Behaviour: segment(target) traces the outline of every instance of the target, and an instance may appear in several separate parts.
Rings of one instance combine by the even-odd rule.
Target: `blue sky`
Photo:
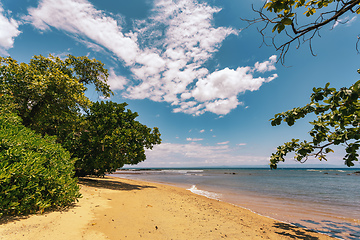
[[[64,57],[68,54],[95,58],[103,62],[110,73],[109,83],[115,94],[110,100],[117,102],[127,102],[131,110],[139,113],[138,120],[150,127],[159,127],[164,142],[147,153],[147,160],[137,167],[176,167],[268,165],[269,157],[278,145],[293,138],[306,139],[311,126],[307,123],[311,117],[301,121],[291,127],[285,126],[271,127],[269,120],[277,113],[306,104],[314,86],[322,87],[328,82],[335,87],[349,86],[358,79],[359,57],[355,47],[359,30],[359,19],[352,14],[339,19],[346,24],[332,24],[321,29],[321,37],[314,38],[313,47],[316,57],[312,56],[306,44],[297,49],[293,45],[286,57],[286,67],[277,62],[279,53],[272,47],[261,46],[262,39],[255,26],[241,31],[247,24],[239,19],[257,17],[251,10],[251,3],[258,9],[265,2],[258,0],[251,1],[217,0],[134,0],[130,1],[92,0],[1,0],[0,11],[0,56],[10,56],[21,62],[27,62],[35,55],[53,55]],[[343,165],[342,156],[344,152],[340,150],[329,157],[327,164]],[[90,89],[86,95],[94,101],[103,99]],[[317,160],[309,159],[307,164],[318,164]],[[286,164],[295,164],[290,156]]]

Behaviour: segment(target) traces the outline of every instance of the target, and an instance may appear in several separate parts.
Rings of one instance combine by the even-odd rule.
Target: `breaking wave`
[[[197,189],[196,185],[191,185],[193,186],[189,189],[186,190],[188,190],[195,194],[199,195],[204,196],[211,199],[216,199],[218,200],[222,195],[217,193],[201,190]]]

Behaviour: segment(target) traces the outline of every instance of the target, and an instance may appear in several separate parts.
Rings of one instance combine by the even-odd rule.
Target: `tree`
[[[159,130],[157,128],[151,129],[134,120],[138,115],[129,110],[125,111],[126,103],[120,104],[111,102],[103,103],[93,103],[84,95],[88,85],[94,86],[96,91],[109,98],[112,93],[107,82],[108,73],[103,64],[95,59],[91,60],[86,57],[75,57],[70,55],[64,60],[50,55],[48,58],[41,56],[36,56],[27,64],[23,63],[19,64],[11,58],[0,58],[0,94],[5,99],[11,99],[6,106],[21,117],[23,124],[43,136],[47,135],[56,136],[58,142],[70,152],[77,160],[75,164],[77,176],[82,176],[90,174],[97,175],[103,175],[119,168],[126,164],[137,164],[145,159],[145,148],[151,148],[161,142]]]
[[[108,102],[97,102],[92,104],[89,110],[87,110],[84,119],[84,130],[80,132],[78,137],[75,136],[75,141],[70,144],[69,148],[74,147],[73,152],[75,157],[79,159],[76,163],[76,176],[92,175],[96,175],[100,176],[106,173],[112,172],[126,164],[136,164],[146,159],[145,152],[145,148],[152,149],[153,145],[161,143],[160,134],[158,128],[151,129],[135,120],[138,114],[129,110],[125,111],[126,103],[119,104],[110,101]]]
[[[64,60],[51,55],[47,58],[40,55],[32,58],[29,64],[23,63],[19,64],[11,58],[0,58],[0,80],[2,87],[2,94],[11,95],[16,106],[16,111],[21,118],[25,126],[30,128],[43,135],[57,135],[60,142],[63,142],[67,135],[75,130],[79,124],[79,118],[81,111],[87,109],[91,105],[91,101],[85,96],[86,85],[94,85],[96,90],[106,97],[110,97],[111,91],[109,87],[106,83],[108,74],[103,64],[95,59],[91,60],[86,57],[75,57],[70,55]]]
[[[329,88],[329,83],[326,84],[325,88],[314,88],[311,97],[311,102],[305,106],[300,108],[296,108],[282,113],[277,114],[271,120],[272,126],[280,125],[283,120],[290,126],[294,124],[296,120],[303,118],[310,113],[314,113],[319,117],[311,123],[313,127],[309,133],[312,138],[310,142],[305,141],[299,142],[299,139],[292,139],[292,141],[278,147],[276,153],[273,153],[270,159],[270,167],[275,170],[279,161],[285,161],[284,157],[290,152],[295,152],[295,159],[300,162],[306,161],[309,156],[314,156],[321,160],[326,160],[326,155],[334,150],[330,149],[332,145],[337,145],[344,144],[346,152],[344,159],[346,166],[354,166],[354,161],[358,161],[359,154],[357,152],[360,146],[360,103],[359,99],[360,95],[360,80],[348,88],[341,88],[339,91],[334,88]],[[360,73],[360,68],[357,72]]]
[[[248,23],[248,27],[254,24],[264,23],[264,26],[258,30],[263,38],[263,43],[267,45],[266,41],[267,35],[266,31],[269,27],[275,35],[271,36],[272,44],[276,50],[280,51],[280,55],[279,59],[283,65],[285,56],[293,42],[297,42],[297,48],[303,43],[308,42],[311,51],[314,56],[311,43],[314,36],[319,35],[322,27],[329,24],[342,23],[339,19],[349,13],[353,13],[360,14],[360,0],[271,0],[266,2],[260,10],[252,9],[259,14],[259,17],[254,19],[241,19]],[[276,36],[280,35],[281,33],[285,33],[287,40],[281,44],[277,44],[275,40]],[[305,15],[308,18],[300,18],[301,14]],[[359,40],[359,35],[356,44],[356,50]]]
[[[270,119],[272,126],[280,125],[283,120],[290,126],[294,124],[296,120],[303,118],[310,113],[317,115],[317,120],[312,121],[313,129],[309,132],[312,139],[310,142],[294,139],[278,147],[276,153],[273,153],[270,159],[270,167],[276,170],[278,162],[285,161],[284,157],[290,152],[295,152],[295,159],[300,162],[306,161],[309,156],[314,156],[321,160],[326,160],[326,155],[333,151],[330,147],[334,145],[345,144],[346,154],[344,158],[345,164],[350,167],[354,165],[354,161],[358,161],[359,156],[357,152],[360,146],[360,108],[359,95],[360,81],[358,81],[348,88],[342,88],[338,91],[333,88],[329,88],[329,83],[326,84],[325,88],[314,88],[310,103],[303,107],[290,110],[282,113],[276,114],[274,118]],[[248,23],[248,27],[255,24],[264,23],[264,26],[258,30],[263,38],[263,43],[267,45],[266,41],[267,35],[266,31],[270,28],[274,34],[271,38],[272,44],[280,53],[279,59],[283,65],[287,53],[292,43],[297,41],[298,47],[307,41],[313,56],[311,41],[320,31],[325,25],[341,23],[340,17],[344,17],[347,14],[360,14],[360,0],[268,0],[259,11],[252,8],[260,17],[253,19],[241,19]],[[284,33],[287,39],[279,45],[276,43],[275,38]],[[359,35],[356,43],[356,49],[358,50]],[[301,13],[307,17],[305,18],[299,17]]]

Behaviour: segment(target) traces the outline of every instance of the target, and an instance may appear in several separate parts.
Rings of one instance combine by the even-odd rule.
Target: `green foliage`
[[[126,103],[120,104],[110,102],[104,103],[92,103],[85,95],[86,85],[93,85],[97,91],[108,98],[112,93],[109,87],[106,83],[108,74],[103,64],[95,59],[91,60],[86,57],[75,57],[70,55],[64,60],[50,55],[49,57],[36,56],[27,64],[23,63],[19,64],[11,58],[0,58],[0,93],[6,101],[6,105],[10,112],[16,112],[21,118],[24,125],[43,135],[56,136],[58,142],[74,156],[78,158],[76,162],[76,172],[78,176],[90,175],[102,175],[114,171],[126,164],[136,164],[146,159],[144,147],[151,149],[153,145],[161,143],[160,134],[157,128],[151,129],[135,120],[137,113],[133,113],[129,110],[125,111]]]
[[[0,58],[0,82],[2,86],[2,92],[8,95],[12,95],[18,115],[22,118],[24,125],[42,134],[57,135],[60,141],[63,141],[69,133],[74,131],[80,123],[78,122],[81,110],[86,109],[91,105],[91,101],[85,96],[86,85],[93,84],[96,90],[108,98],[112,92],[106,83],[108,74],[102,63],[94,59],[91,60],[86,57],[75,57],[70,55],[64,60],[50,55],[48,58],[41,56],[34,56],[28,65],[24,63],[19,64],[11,58]]]
[[[126,164],[136,164],[145,160],[145,148],[152,149],[153,145],[161,143],[159,130],[157,128],[151,129],[135,120],[138,115],[136,112],[134,113],[129,110],[125,111],[126,103],[119,104],[110,101],[108,102],[100,102],[93,103],[84,117],[84,130],[74,137],[73,141],[68,143],[71,150],[78,159],[75,165],[78,176],[89,175],[103,175],[106,173],[112,172]]]
[[[74,161],[70,159],[70,154],[55,142],[55,138],[46,136],[42,137],[31,130],[23,126],[19,117],[14,114],[9,112],[7,107],[0,103],[1,116],[0,114],[0,216],[4,214],[24,214],[38,212],[42,212],[47,209],[58,207],[64,207],[74,202],[80,195],[77,180],[73,178]],[[7,100],[0,97],[2,103]]]
[[[304,141],[299,143],[299,139],[292,139],[292,141],[278,147],[276,153],[272,154],[270,161],[271,168],[276,169],[278,163],[285,160],[284,158],[288,152],[295,152],[295,159],[300,162],[306,161],[309,156],[313,155],[320,160],[326,160],[326,154],[334,151],[329,146],[344,144],[345,146],[346,154],[343,158],[346,166],[354,166],[354,161],[358,161],[359,156],[358,152],[360,145],[360,103],[359,99],[360,93],[360,80],[348,88],[341,88],[339,91],[334,88],[329,88],[329,83],[326,84],[325,88],[313,88],[313,93],[311,96],[311,102],[305,106],[300,108],[295,108],[286,112],[276,114],[274,118],[270,119],[272,126],[280,125],[284,121],[290,126],[294,124],[296,120],[303,118],[310,113],[316,113],[317,119],[309,123],[314,127],[309,133],[312,138],[310,142]],[[360,73],[360,69],[357,71]]]
[[[358,15],[360,12],[360,1],[356,0],[341,1],[339,0],[271,0],[266,3],[264,7],[267,11],[276,13],[276,17],[270,21],[275,24],[272,31],[277,31],[279,33],[283,31],[287,25],[292,25],[296,20],[296,9],[303,9],[303,14],[307,17],[313,16],[317,11],[329,6],[330,5],[334,5],[334,9],[338,9],[339,1],[343,8],[339,12],[340,15],[344,11],[352,10],[353,7],[355,7],[355,11]],[[337,17],[333,19],[337,20]]]

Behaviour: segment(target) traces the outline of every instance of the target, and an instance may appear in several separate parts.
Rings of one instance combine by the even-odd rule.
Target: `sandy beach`
[[[22,217],[10,217],[0,219],[0,240],[24,239],[29,240],[48,239],[97,239],[167,239],[281,239],[335,239],[328,236],[284,223],[256,214],[248,210],[223,202],[196,195],[184,189],[171,186],[111,177],[104,178],[87,178],[79,181],[83,197],[74,206],[62,211],[47,212],[41,215],[33,215]]]

